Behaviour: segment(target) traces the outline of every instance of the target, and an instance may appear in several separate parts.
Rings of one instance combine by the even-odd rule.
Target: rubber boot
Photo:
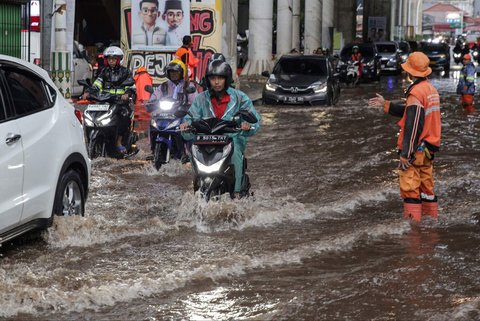
[[[409,218],[415,221],[419,222],[421,221],[422,209],[422,204],[420,203],[408,203],[404,202],[403,204],[404,208],[404,218],[407,219]]]
[[[438,216],[438,202],[434,201],[422,201],[422,215],[428,215],[432,217],[433,218],[437,218]]]

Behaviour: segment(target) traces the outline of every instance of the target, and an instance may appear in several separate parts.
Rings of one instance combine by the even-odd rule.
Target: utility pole
[[[41,33],[41,47],[40,51],[41,65],[42,68],[49,72],[51,71],[50,61],[51,53],[51,45],[52,23],[52,18],[51,14],[53,11],[53,1],[40,1],[40,5]]]

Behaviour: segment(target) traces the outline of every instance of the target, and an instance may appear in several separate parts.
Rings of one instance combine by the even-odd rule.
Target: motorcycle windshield
[[[194,127],[197,133],[204,134],[220,134],[232,132],[235,132],[234,128],[236,127],[236,123],[232,121],[228,121],[215,118],[211,118],[207,119],[204,119],[192,122],[192,127]]]

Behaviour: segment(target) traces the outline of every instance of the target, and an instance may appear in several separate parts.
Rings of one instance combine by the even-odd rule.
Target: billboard
[[[199,0],[190,2],[189,0],[158,0],[158,7],[155,0],[151,0],[147,2],[139,0],[121,0],[121,44],[127,55],[128,67],[134,71],[140,66],[144,66],[153,78],[155,85],[165,80],[164,68],[174,57],[175,52],[181,45],[172,41],[167,42],[168,26],[169,15],[165,15],[166,10],[173,7],[176,11],[170,14],[171,21],[180,17],[179,2],[182,6],[183,17],[177,28],[180,41],[184,34],[192,35],[193,45],[192,50],[199,62],[194,71],[195,78],[198,82],[204,75],[209,58],[215,53],[221,51],[222,13],[221,0]],[[145,39],[147,34],[143,33],[143,40],[136,36],[142,30],[141,26],[144,20],[151,25],[149,29],[152,39]],[[142,19],[141,15],[149,16],[150,20]],[[159,30],[164,27],[165,37]],[[151,21],[156,15],[155,24]],[[152,37],[156,29],[156,38]],[[166,16],[163,21],[162,15]]]

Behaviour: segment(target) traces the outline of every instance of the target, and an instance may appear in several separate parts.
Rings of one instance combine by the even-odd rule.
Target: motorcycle
[[[349,61],[345,63],[343,62],[338,64],[337,71],[340,76],[340,81],[345,83],[348,86],[355,86],[358,82],[360,77],[359,76],[359,66],[360,62],[358,61],[353,61],[349,60]]]
[[[346,84],[349,85],[354,86],[358,83],[359,79],[359,66],[360,62],[358,61],[348,61],[346,71]]]
[[[84,80],[81,80],[77,82],[90,92],[90,96],[84,114],[84,125],[87,142],[87,149],[90,159],[109,156],[117,158],[129,158],[138,153],[138,149],[135,144],[138,139],[138,134],[133,131],[133,120],[134,114],[133,101],[130,97],[128,104],[121,100],[121,95],[115,95],[105,92],[101,92],[97,91]],[[128,150],[125,154],[119,153],[116,149],[117,132],[121,122],[120,116],[128,116],[132,122],[128,134],[123,137],[122,145]]]
[[[241,130],[239,126],[239,122],[240,118],[250,123],[257,123],[257,117],[248,111],[241,111],[234,115],[233,121],[228,121],[215,118],[201,119],[192,121],[189,131],[196,136],[190,149],[194,174],[193,183],[195,192],[199,191],[201,196],[207,201],[229,192],[230,197],[234,199],[235,174],[233,165],[231,161],[234,149],[232,137],[226,134],[239,134]],[[245,172],[247,168],[247,160],[244,158],[243,176],[240,196],[243,197],[249,196],[250,184],[248,175]],[[175,113],[177,117],[184,117],[189,112],[180,110]]]
[[[155,168],[159,170],[163,164],[169,163],[170,159],[174,159],[181,160],[185,153],[184,141],[179,130],[179,126],[183,121],[183,117],[178,117],[174,114],[179,110],[186,110],[190,107],[185,99],[176,100],[170,97],[163,97],[158,100],[146,103],[147,110],[152,110],[149,134],[151,140],[153,155],[153,160]],[[144,87],[147,92],[153,93],[153,89],[149,84]],[[190,87],[186,89],[186,93],[192,93],[196,90]]]

